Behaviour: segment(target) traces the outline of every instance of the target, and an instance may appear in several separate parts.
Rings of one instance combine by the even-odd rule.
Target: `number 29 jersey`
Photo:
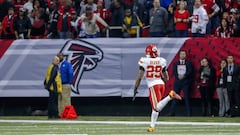
[[[142,57],[141,59],[140,57],[139,63],[138,61],[139,66],[143,68],[145,72],[145,76],[147,84],[149,88],[157,84],[164,84],[164,81],[162,79],[162,72],[166,71],[166,67],[167,63],[166,59],[162,58],[163,57],[150,58],[146,57]]]

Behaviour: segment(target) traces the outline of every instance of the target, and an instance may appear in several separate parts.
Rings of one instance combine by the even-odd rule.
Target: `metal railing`
[[[120,29],[121,31],[122,27],[120,26],[110,26],[109,29],[106,30],[106,37],[109,38],[109,31],[111,30],[115,30],[113,29],[117,30],[115,29]],[[137,38],[140,37],[140,27],[138,26],[133,26],[130,28],[135,28],[137,31],[136,36]]]

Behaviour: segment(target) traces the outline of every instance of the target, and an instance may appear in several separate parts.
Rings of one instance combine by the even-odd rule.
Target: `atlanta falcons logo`
[[[72,87],[72,91],[77,94],[79,94],[79,84],[84,71],[88,71],[92,70],[96,67],[98,62],[100,62],[103,58],[103,51],[99,48],[93,44],[90,43],[82,40],[70,40],[66,42],[61,51],[66,57],[66,60],[70,62],[72,64],[74,72],[73,83],[71,87]]]

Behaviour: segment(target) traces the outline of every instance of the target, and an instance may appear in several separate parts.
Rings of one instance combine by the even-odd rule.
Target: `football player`
[[[141,57],[138,63],[139,65],[139,71],[135,82],[134,95],[136,95],[138,87],[139,87],[142,77],[145,76],[149,90],[149,99],[151,104],[152,110],[151,118],[151,122],[150,126],[147,131],[149,132],[153,132],[155,127],[155,124],[157,120],[159,113],[171,99],[175,98],[176,99],[181,100],[181,97],[172,90],[167,97],[163,98],[163,96],[165,89],[165,82],[170,79],[169,78],[166,65],[166,60],[163,58],[158,56],[160,55],[158,48],[154,45],[151,44],[146,47],[145,53],[146,51],[146,57]]]

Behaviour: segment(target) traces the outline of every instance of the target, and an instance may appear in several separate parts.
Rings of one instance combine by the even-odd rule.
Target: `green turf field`
[[[96,135],[121,135],[134,135],[152,134],[165,135],[240,135],[240,118],[238,117],[231,118],[209,117],[159,117],[155,132],[149,134],[146,130],[149,124],[149,117],[111,117],[81,116],[76,120],[47,120],[47,116],[25,117],[21,117],[17,116],[13,117],[6,117],[0,116],[0,135],[16,135],[49,134],[73,134]]]

